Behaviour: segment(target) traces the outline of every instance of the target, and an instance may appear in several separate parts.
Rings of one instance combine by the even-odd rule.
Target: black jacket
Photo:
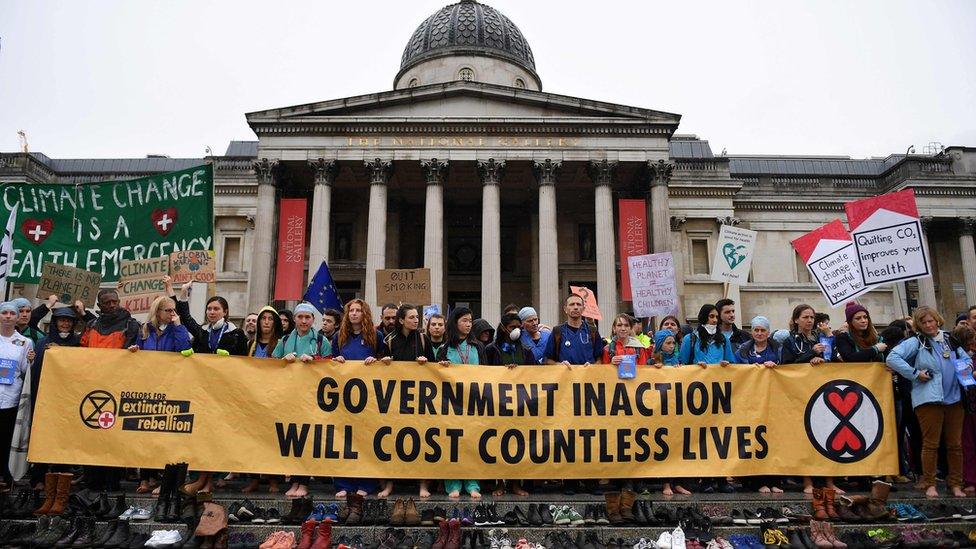
[[[864,349],[859,348],[851,335],[845,332],[835,337],[834,342],[834,356],[846,362],[884,362],[885,359],[882,353],[875,348],[871,347]]]
[[[176,310],[181,322],[187,329],[193,337],[192,349],[197,353],[214,354],[217,350],[211,350],[209,341],[210,333],[206,327],[200,325],[190,314],[188,302],[179,300],[172,296],[176,306]],[[247,356],[249,349],[248,340],[245,332],[228,321],[228,329],[220,338],[217,348],[228,351],[230,355],[241,356]]]
[[[752,341],[752,337],[750,333],[737,327],[733,322],[731,335],[726,337],[731,343],[733,349],[737,349],[747,342]]]
[[[408,361],[413,362],[420,356],[426,357],[430,362],[435,360],[434,354],[428,337],[416,330],[405,337],[401,331],[397,331],[390,336],[385,337],[382,341],[382,356],[390,356],[393,360],[400,361]]]
[[[519,341],[508,343],[507,344],[512,346],[512,350],[516,353],[516,364],[525,365],[539,365],[535,358],[533,350]],[[509,363],[503,359],[501,346],[507,343],[500,344],[496,341],[488,345],[485,350],[486,365],[508,365]]]
[[[818,357],[824,358],[821,353],[818,353],[813,350],[813,346],[819,343],[819,339],[806,339],[802,334],[791,331],[788,338],[784,341],[781,349],[782,357],[782,364],[797,364],[810,362],[813,358]],[[813,336],[816,336],[816,331]]]

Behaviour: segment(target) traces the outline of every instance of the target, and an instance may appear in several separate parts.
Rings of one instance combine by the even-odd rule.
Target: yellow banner
[[[496,367],[344,363],[288,364],[278,360],[165,353],[54,347],[46,352],[29,455],[36,462],[159,468],[183,460],[198,470],[377,478],[612,478],[773,475],[897,475],[896,442],[891,374],[880,364],[791,365],[770,369],[749,365],[639,369],[636,379],[618,379],[616,367],[600,365],[584,367],[544,366]]]

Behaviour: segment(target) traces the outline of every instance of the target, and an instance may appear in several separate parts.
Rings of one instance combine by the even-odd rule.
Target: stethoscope
[[[577,334],[581,344],[585,345],[590,338],[589,330],[589,326],[585,321],[581,328],[582,328]],[[566,338],[564,345],[567,347],[571,347],[571,342],[569,338]]]

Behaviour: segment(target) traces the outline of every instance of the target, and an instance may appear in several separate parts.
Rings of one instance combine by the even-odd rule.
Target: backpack
[[[555,352],[555,361],[559,362],[561,347],[560,343],[561,337],[561,331],[565,323],[563,323],[555,327],[552,331],[550,337],[554,338],[553,340]],[[596,341],[596,330],[592,329],[588,327],[590,338],[590,344],[592,348]]]

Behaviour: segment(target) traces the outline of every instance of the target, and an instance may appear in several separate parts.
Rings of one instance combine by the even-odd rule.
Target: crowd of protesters
[[[865,306],[847,303],[843,323],[833,330],[829,316],[804,303],[794,307],[787,328],[774,330],[766,316],[752,317],[749,332],[736,326],[736,304],[728,298],[701,307],[693,324],[684,323],[676,316],[663,317],[656,325],[623,313],[611,319],[606,339],[593,322],[583,317],[584,299],[572,293],[562,303],[566,321],[556,326],[543,326],[534,307],[508,305],[496,327],[464,307],[422,318],[421,306],[385,304],[375,319],[369,305],[359,298],[348,301],[341,310],[329,309],[321,313],[320,329],[314,327],[319,311],[305,302],[288,311],[267,306],[244,317],[243,328],[230,321],[228,301],[218,296],[207,299],[202,323],[194,318],[188,302],[188,284],[177,293],[166,278],[166,296],[155,299],[142,325],[121,307],[117,291],[103,288],[97,296],[97,314],[77,304],[56,308],[56,295],[35,307],[24,297],[0,304],[0,447],[10,448],[24,380],[29,379],[33,399],[43,372],[44,352],[52,346],[115,348],[138,352],[209,353],[305,363],[322,360],[355,361],[380,365],[402,360],[435,367],[474,366],[503,366],[511,369],[542,364],[562,364],[572,368],[630,363],[641,369],[696,365],[701,368],[728,367],[731,363],[767,369],[795,363],[824,369],[837,362],[883,362],[894,386],[900,475],[892,480],[907,482],[912,479],[930,496],[938,496],[937,479],[944,479],[949,492],[960,497],[976,492],[976,391],[962,381],[976,348],[976,305],[948,327],[939,311],[922,305],[910,317],[893,321],[879,332]],[[808,493],[813,490],[814,478],[753,477],[741,483],[729,478],[662,479],[664,494],[752,489],[765,493],[780,492],[791,481]],[[381,479],[334,478],[338,498],[354,492],[385,497],[394,491],[394,481]],[[421,481],[419,497],[428,497],[440,485],[450,497],[481,497],[482,484],[475,480]],[[85,482],[94,489],[117,489],[121,470],[105,467],[85,467]],[[493,480],[492,493],[526,495],[533,487],[516,480]],[[183,489],[187,494],[214,490],[214,473],[202,472]],[[286,496],[307,496],[309,477],[290,476]],[[138,492],[151,491],[156,471],[142,470]],[[30,482],[38,484],[52,465],[33,464]],[[0,479],[8,490],[14,482],[5,459]],[[257,490],[263,478],[253,475],[243,490]],[[284,478],[267,477],[270,491],[277,492]],[[589,486],[594,491],[605,490],[611,481],[602,480]],[[567,492],[583,488],[578,484],[565,483]],[[842,492],[829,477],[823,484]],[[39,328],[41,321],[49,317],[46,332]]]

